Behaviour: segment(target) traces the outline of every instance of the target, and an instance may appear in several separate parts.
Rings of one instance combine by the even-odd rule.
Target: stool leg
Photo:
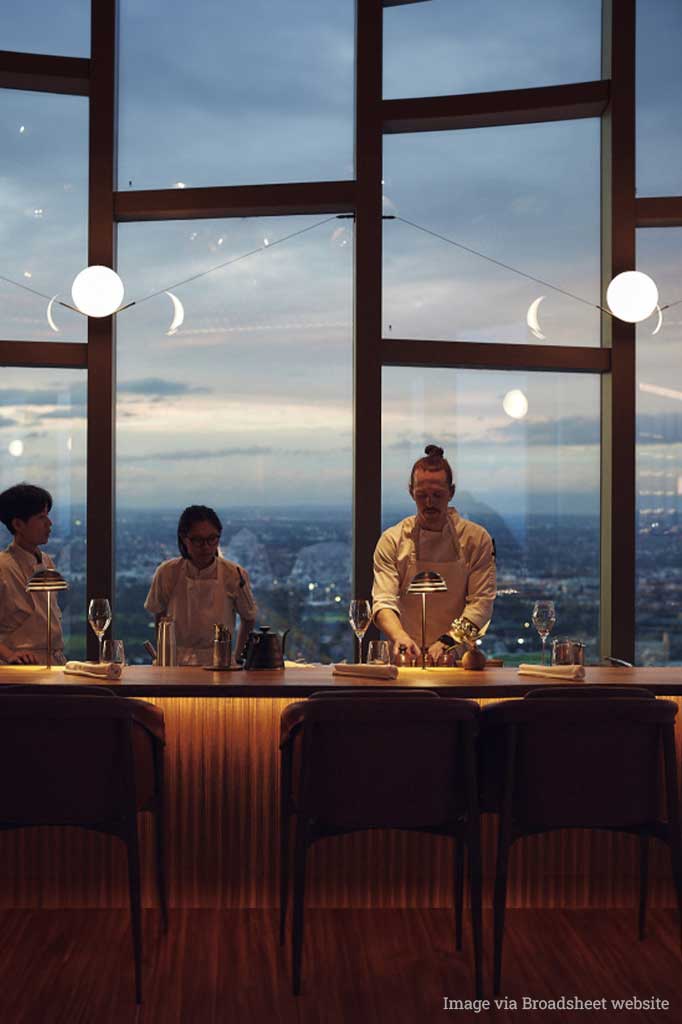
[[[129,895],[133,949],[135,968],[135,979],[136,1001],[139,1005],[142,1001],[142,932],[140,886],[140,870],[137,822],[135,818],[129,827],[129,831],[126,837],[129,889]]]
[[[293,912],[292,945],[292,965],[293,991],[294,995],[299,995],[301,988],[302,955],[303,947],[304,915],[305,881],[307,847],[306,826],[300,815],[297,820],[294,860]]]

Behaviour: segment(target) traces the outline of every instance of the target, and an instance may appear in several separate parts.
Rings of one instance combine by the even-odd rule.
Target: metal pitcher
[[[176,651],[176,636],[175,621],[169,617],[161,617],[158,622],[157,631],[157,665],[161,667],[171,667],[176,666],[177,662]]]
[[[552,643],[552,665],[584,665],[585,655],[585,647],[584,643],[566,638],[555,638]]]
[[[284,654],[286,638],[289,630],[285,631],[282,635],[270,631],[269,627],[262,627],[261,630],[250,632],[245,649],[245,670],[272,669],[284,669]]]

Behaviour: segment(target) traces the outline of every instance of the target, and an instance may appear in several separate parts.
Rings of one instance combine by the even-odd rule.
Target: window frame
[[[116,0],[91,0],[91,59],[48,56],[0,51],[0,87],[89,97],[89,195],[88,262],[116,266],[116,224],[133,221],[349,212],[355,217],[354,318],[353,588],[356,595],[370,594],[373,549],[381,529],[381,371],[384,366],[478,368],[600,373],[602,385],[601,604],[601,652],[633,661],[635,648],[635,415],[635,327],[603,314],[601,346],[592,348],[386,339],[381,336],[382,247],[382,146],[384,134],[469,128],[599,116],[601,120],[602,211],[602,294],[613,274],[635,267],[635,228],[682,226],[682,197],[635,197],[635,0],[603,0],[602,80],[595,82],[453,96],[384,100],[382,96],[383,9],[402,0],[356,0],[355,178],[344,181],[118,192],[116,181]],[[87,599],[114,590],[116,317],[89,320],[87,344],[0,341],[0,366],[81,367],[88,371],[87,476]]]

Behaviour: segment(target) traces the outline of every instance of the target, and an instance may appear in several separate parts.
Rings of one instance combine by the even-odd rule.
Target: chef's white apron
[[[168,604],[167,615],[176,621],[177,662],[182,665],[208,665],[212,663],[214,624],[219,623],[227,625],[233,635],[235,622],[235,603],[227,588],[228,583],[226,567],[218,560],[216,578],[191,578],[187,575],[185,562],[183,560]]]
[[[408,570],[399,594],[399,602],[401,625],[420,647],[422,642],[422,596],[418,594],[407,594],[412,578],[419,572],[430,571],[438,572],[446,582],[447,590],[426,595],[426,646],[430,646],[442,635],[449,632],[453,620],[461,614],[466,602],[468,573],[466,564],[461,556],[459,543],[450,516],[445,527],[450,530],[453,544],[453,559],[448,561],[427,561],[419,558],[420,527],[415,525],[413,533],[413,550],[408,560]]]

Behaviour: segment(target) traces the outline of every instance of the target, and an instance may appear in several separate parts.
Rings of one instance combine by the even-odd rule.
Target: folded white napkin
[[[68,661],[63,668],[64,673],[80,675],[109,680],[119,680],[122,674],[122,665],[115,663],[107,662],[101,663],[74,661]]]
[[[354,664],[339,663],[333,666],[333,675],[352,676],[356,676],[392,680],[398,678],[398,671],[397,667],[392,665]]]
[[[585,678],[585,670],[583,666],[579,665],[566,665],[544,666],[533,664],[520,664],[518,668],[518,674],[567,680],[580,681]]]

